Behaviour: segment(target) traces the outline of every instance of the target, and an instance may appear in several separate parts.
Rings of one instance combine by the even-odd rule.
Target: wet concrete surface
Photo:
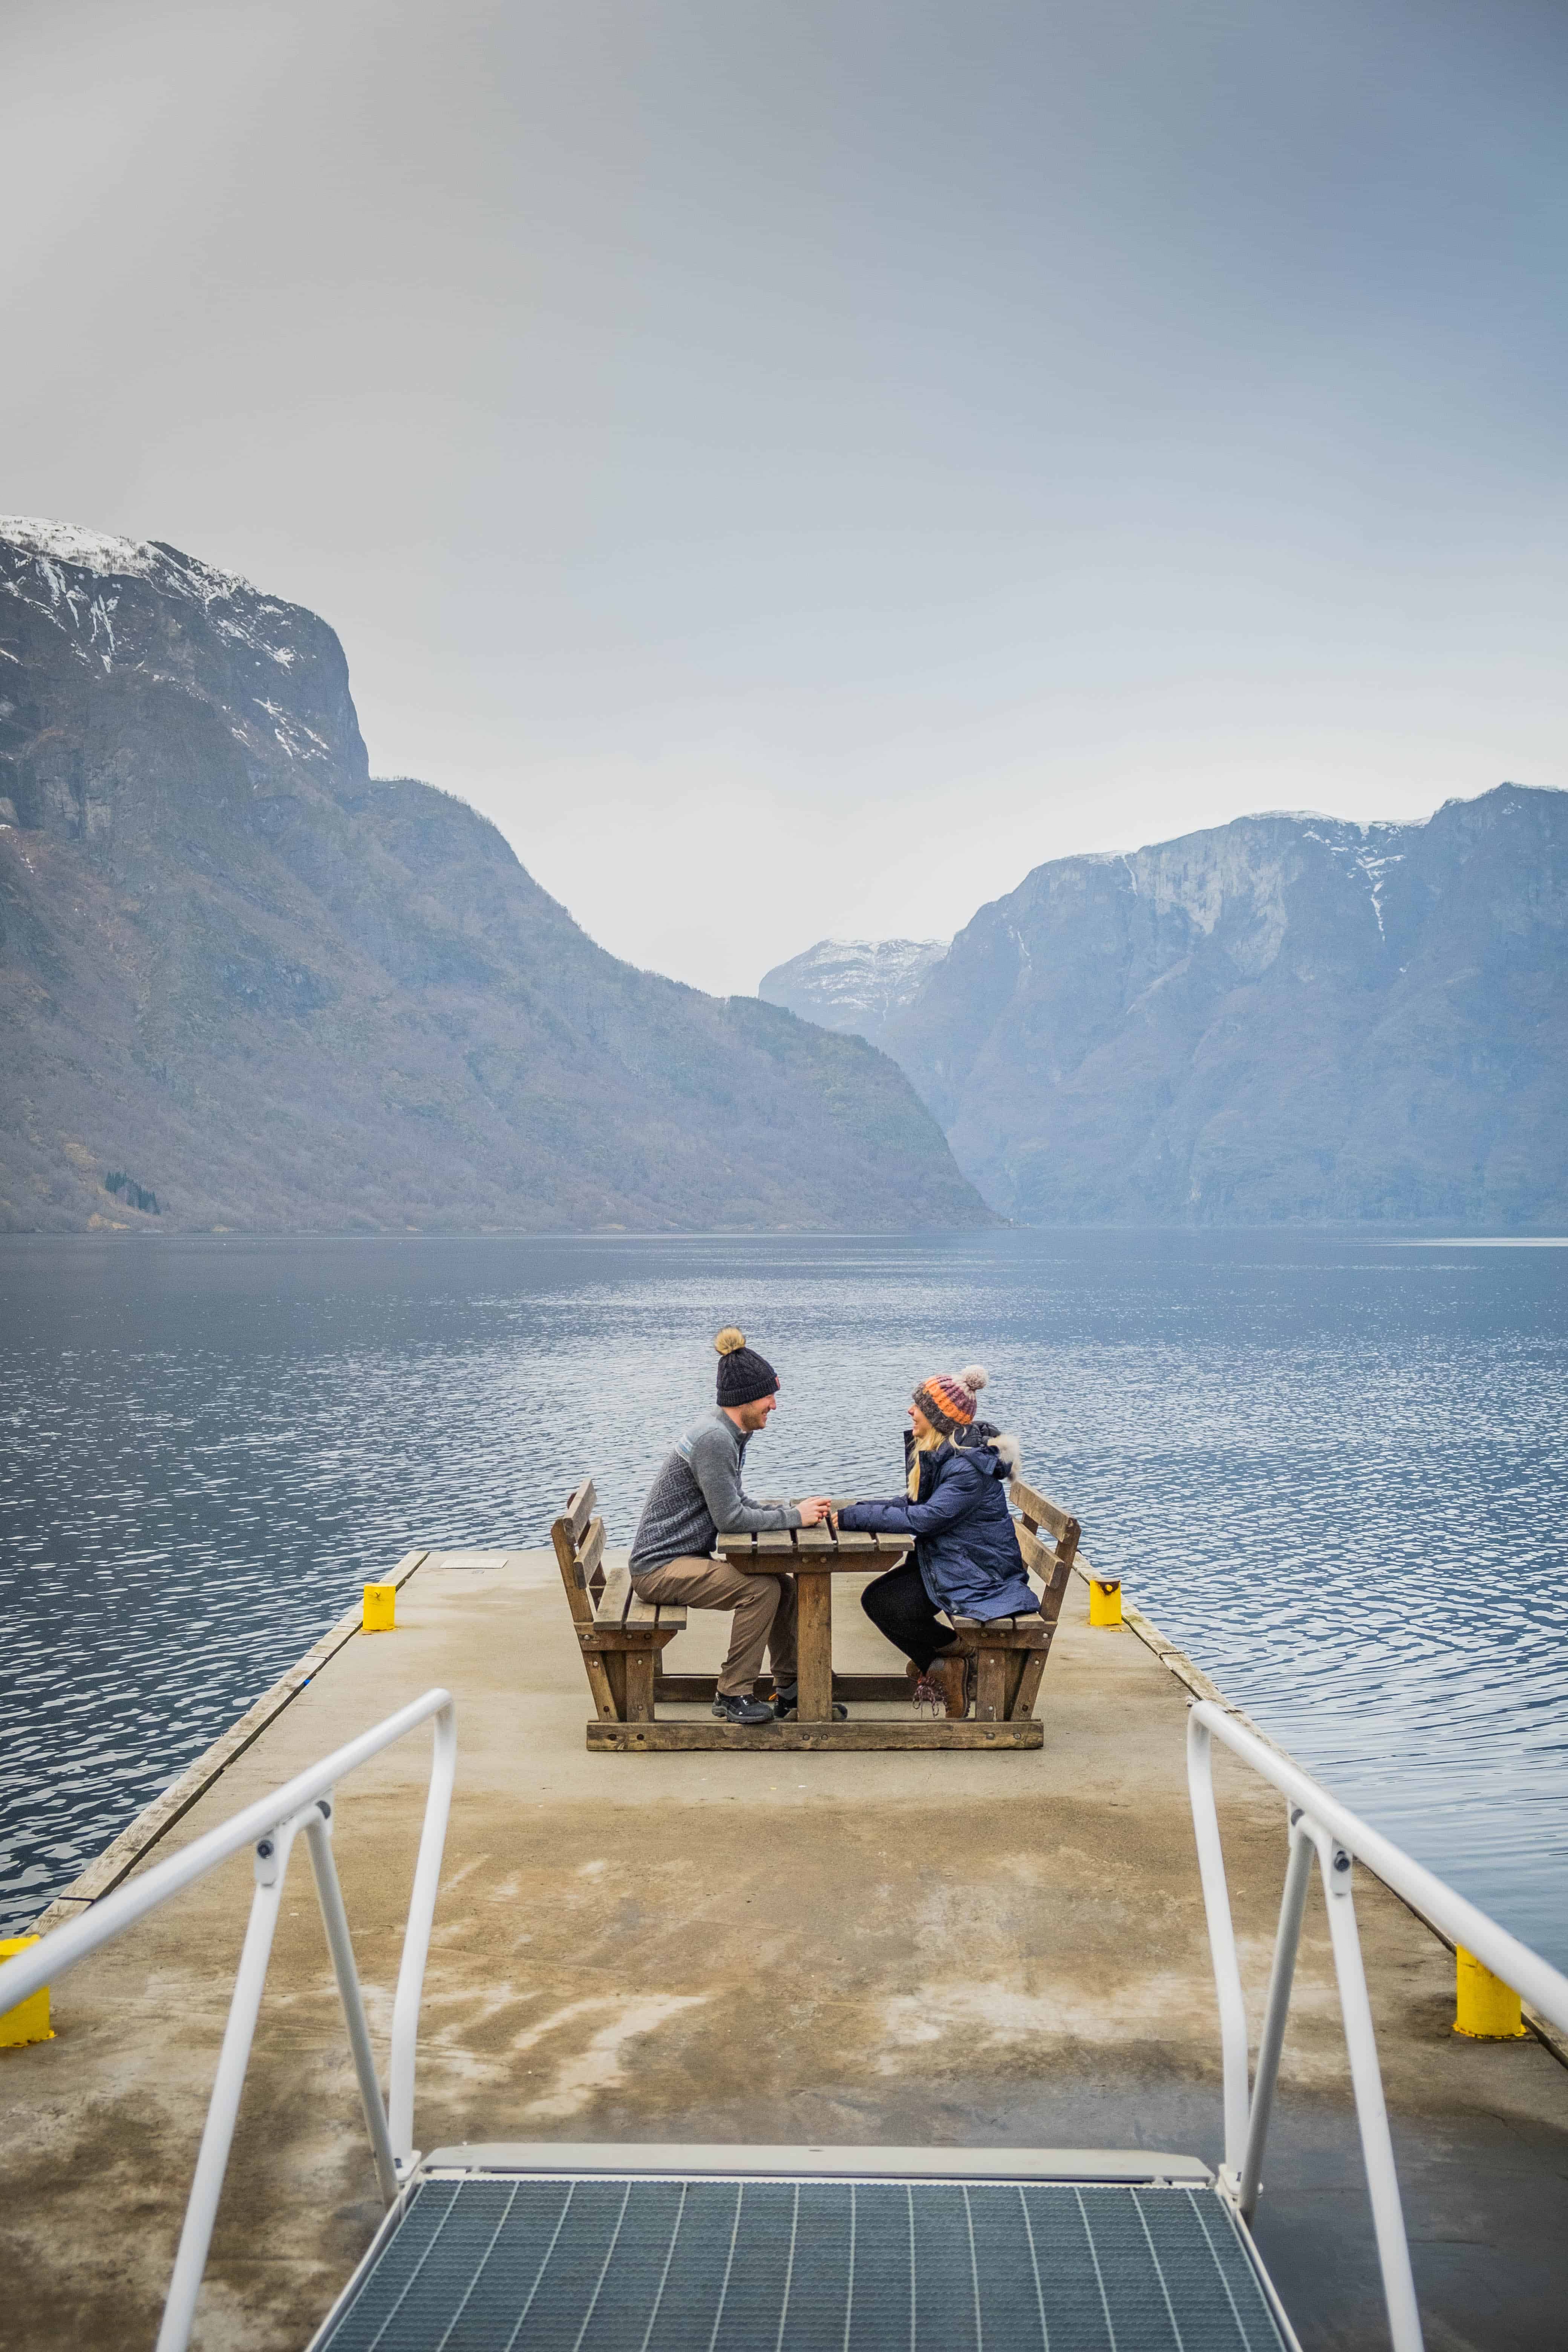
[[[460,1764],[423,2013],[416,2138],[425,2147],[479,2137],[1163,2147],[1219,2159],[1218,2033],[1183,1767],[1187,1693],[1130,1632],[1089,1631],[1078,1583],[1040,1693],[1047,1743],[1040,1753],[782,1754],[587,1755],[588,1695],[552,1559],[518,1554],[499,1572],[423,1567],[400,1595],[395,1633],[353,1639],[153,1853],[161,1857],[435,1683],[457,1696]],[[245,1925],[251,1874],[239,1857],[68,1977],[55,1993],[56,2042],[0,2056],[0,2343],[23,2347],[150,2346],[155,2334]],[[1357,1902],[1426,2324],[1432,2352],[1545,2352],[1568,2343],[1568,2073],[1537,2042],[1477,2046],[1452,2036],[1452,1958],[1387,1891],[1359,1872]],[[195,2340],[213,2352],[277,2352],[304,2344],[373,2231],[379,2207],[305,1854],[296,1853]],[[1322,1904],[1311,1896],[1258,2236],[1308,2352],[1386,2342]],[[430,1746],[421,1732],[340,1789],[336,1848],[374,2031],[385,2037]],[[1225,1757],[1215,1771],[1248,1994],[1260,2011],[1285,1858],[1283,1802]],[[877,1669],[889,1658],[838,1580],[838,1664]],[[723,1621],[694,1615],[668,1663],[693,1671],[717,1660]]]

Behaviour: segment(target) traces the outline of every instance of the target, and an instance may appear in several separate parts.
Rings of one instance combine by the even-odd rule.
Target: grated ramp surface
[[[1285,2352],[1283,2341],[1229,2210],[1213,2189],[968,2181],[565,2178],[532,2176],[426,2180],[346,2306],[318,2339],[320,2352]]]

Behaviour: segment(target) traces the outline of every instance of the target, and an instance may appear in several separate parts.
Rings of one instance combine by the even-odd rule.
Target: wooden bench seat
[[[686,1607],[649,1603],[637,1594],[625,1565],[606,1572],[604,1564],[605,1536],[592,1478],[584,1478],[552,1527],[552,1538],[598,1717],[605,1722],[647,1723],[655,1720],[656,1678],[660,1654],[687,1624]]]
[[[1009,1483],[1009,1500],[1019,1514],[1018,1540],[1031,1580],[1042,1587],[1039,1612],[982,1622],[958,1615],[952,1619],[961,1652],[976,1658],[974,1718],[984,1723],[1030,1719],[1070,1577],[1080,1533],[1079,1522],[1023,1481],[1016,1478]],[[1042,1540],[1041,1529],[1056,1538],[1054,1548]]]

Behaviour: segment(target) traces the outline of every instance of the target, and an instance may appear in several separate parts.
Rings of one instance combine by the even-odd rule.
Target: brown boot
[[[950,1718],[963,1718],[968,1712],[967,1660],[962,1653],[953,1652],[934,1659],[928,1671],[929,1678],[942,1693],[947,1715]]]

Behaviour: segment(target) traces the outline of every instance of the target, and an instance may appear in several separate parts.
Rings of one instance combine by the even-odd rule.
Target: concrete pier
[[[156,1860],[436,1683],[458,1698],[460,1767],[426,1991],[416,2107],[417,2144],[514,2138],[1147,2146],[1220,2156],[1218,2030],[1184,1777],[1184,1682],[1137,1628],[1089,1630],[1086,1587],[1075,1580],[1040,1694],[1041,1753],[770,1753],[604,1757],[584,1751],[588,1694],[552,1557],[515,1552],[489,1570],[424,1561],[399,1592],[395,1633],[329,1636],[193,1805],[147,1849]],[[129,1933],[58,1985],[55,2042],[0,2054],[0,2343],[34,2351],[152,2345],[188,2187],[251,1891],[242,1857]],[[1453,2037],[1453,1958],[1397,1900],[1359,1871],[1356,1898],[1429,2347],[1541,2352],[1562,2346],[1568,2302],[1568,2072],[1541,2042],[1480,2045]],[[281,2352],[303,2346],[371,2235],[380,2207],[305,1854],[297,1851],[195,2339],[212,2352]],[[1348,2352],[1386,2341],[1321,1899],[1311,1895],[1258,2237],[1308,2352]],[[338,1791],[336,1852],[374,2024],[384,2042],[429,1754],[423,1734],[373,1762]],[[1286,1853],[1281,1801],[1224,1756],[1215,1771],[1248,1995],[1260,2011]],[[880,1670],[889,1659],[843,1590],[837,1596],[839,1665]],[[668,1664],[693,1672],[717,1662],[724,1621],[693,1615]]]

